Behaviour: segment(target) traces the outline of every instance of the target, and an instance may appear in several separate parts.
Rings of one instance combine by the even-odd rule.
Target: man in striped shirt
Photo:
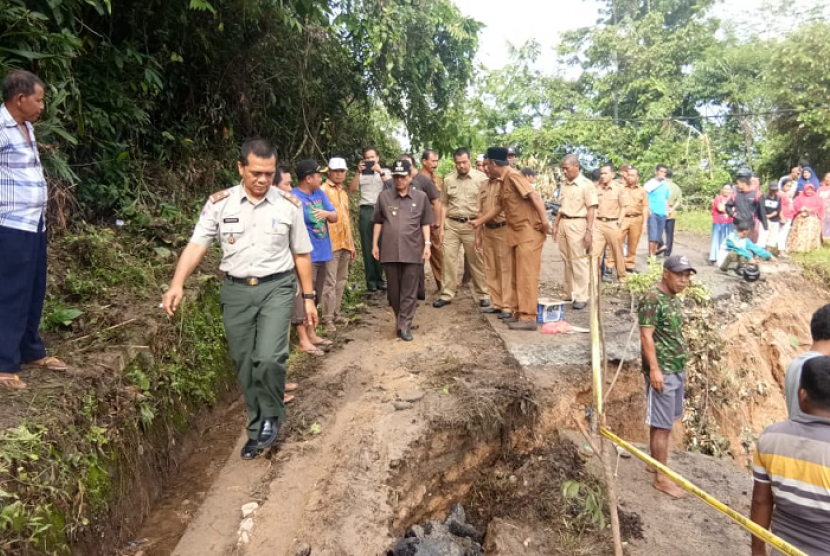
[[[27,386],[16,374],[23,364],[55,370],[65,370],[66,364],[54,357],[47,357],[43,343],[38,331],[44,301],[46,282],[46,246],[45,217],[47,201],[47,188],[37,149],[32,123],[39,118],[44,108],[44,84],[38,77],[28,71],[16,70],[7,75],[2,84],[3,103],[0,107],[0,316],[0,389],[22,389]]]
[[[783,422],[773,424],[763,431],[758,440],[753,466],[754,486],[750,518],[810,556],[830,556],[830,357],[818,356],[806,361],[803,368],[798,396],[802,414]],[[767,556],[766,547],[762,540],[752,537],[752,556]]]

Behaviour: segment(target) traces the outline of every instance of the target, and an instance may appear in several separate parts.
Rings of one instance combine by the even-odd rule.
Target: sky
[[[532,38],[542,45],[541,64],[553,63],[555,57],[553,50],[562,32],[596,24],[599,8],[603,3],[595,0],[489,0],[453,0],[464,14],[480,21],[486,26],[481,33],[477,60],[489,69],[499,69],[509,62],[507,47],[508,41],[518,46]],[[756,13],[770,0],[721,0],[713,10],[712,14],[721,19],[763,30],[766,23]],[[801,7],[815,3],[830,4],[829,0],[795,0],[795,4]]]

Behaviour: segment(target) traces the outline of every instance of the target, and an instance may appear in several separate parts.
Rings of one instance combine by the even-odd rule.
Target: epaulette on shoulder
[[[227,198],[231,195],[231,189],[225,189],[220,191],[216,192],[209,196],[209,199],[211,203],[215,204]]]
[[[288,192],[283,192],[283,197],[297,207],[299,207],[303,204],[299,198]]]

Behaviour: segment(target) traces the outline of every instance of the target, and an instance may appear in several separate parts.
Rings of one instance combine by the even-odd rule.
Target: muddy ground
[[[574,425],[590,403],[589,334],[551,336],[508,331],[500,321],[479,314],[467,291],[450,306],[439,310],[424,302],[418,308],[414,343],[395,340],[392,314],[380,296],[370,297],[360,318],[336,336],[336,348],[324,358],[304,360],[296,377],[301,384],[285,437],[276,454],[250,462],[240,461],[242,407],[229,407],[222,421],[204,432],[204,443],[184,468],[174,487],[137,532],[134,544],[115,548],[119,554],[168,555],[381,555],[414,524],[445,517],[455,501],[465,503],[471,524],[487,533],[487,554],[610,554],[607,534],[596,529],[578,505],[560,496],[564,481],[578,481],[588,488],[598,488],[596,465]],[[746,293],[738,281],[721,275],[705,263],[707,244],[702,238],[680,233],[675,252],[688,255],[699,270],[699,277],[721,298],[737,301],[736,318],[725,332],[730,348],[729,363],[741,368],[746,384],[766,384],[763,396],[749,395],[729,406],[713,407],[734,447],[740,446],[742,433],[757,434],[764,425],[782,417],[779,365],[805,346],[805,321],[826,295],[805,282],[786,264],[770,265],[760,288],[779,283],[817,292],[792,308],[792,318],[781,317],[775,308],[786,307],[793,290],[779,286],[760,296]],[[620,458],[616,461],[627,554],[727,554],[748,548],[749,534],[695,498],[672,501],[650,487],[651,477],[638,460]],[[602,307],[610,360],[623,362],[623,371],[608,402],[609,426],[629,441],[646,441],[638,339],[627,340],[633,321],[628,297],[608,295]],[[681,429],[674,436],[670,465],[701,487],[746,515],[752,485],[739,453],[721,459],[685,451],[687,439]],[[550,242],[545,248],[542,292],[557,296],[562,280],[558,251]],[[750,349],[778,337],[776,351],[743,353],[740,336],[748,331],[759,339]],[[566,312],[570,323],[587,327],[587,313]],[[243,518],[242,505],[257,503],[249,519]],[[747,365],[741,357],[757,360]]]

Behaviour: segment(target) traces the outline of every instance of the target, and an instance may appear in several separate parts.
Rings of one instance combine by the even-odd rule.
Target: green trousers
[[[373,219],[374,207],[369,205],[361,205],[359,215],[359,229],[366,281],[367,287],[375,288],[381,285],[384,281],[381,264],[372,255],[373,231],[374,226]]]
[[[249,419],[247,430],[248,438],[256,440],[263,419],[277,417],[282,424],[286,416],[284,401],[287,362],[289,355],[289,344],[288,335],[291,313],[297,286],[296,274],[292,270],[279,279],[253,286],[225,281],[220,291],[223,319],[230,355],[236,366],[238,379],[244,398]]]

